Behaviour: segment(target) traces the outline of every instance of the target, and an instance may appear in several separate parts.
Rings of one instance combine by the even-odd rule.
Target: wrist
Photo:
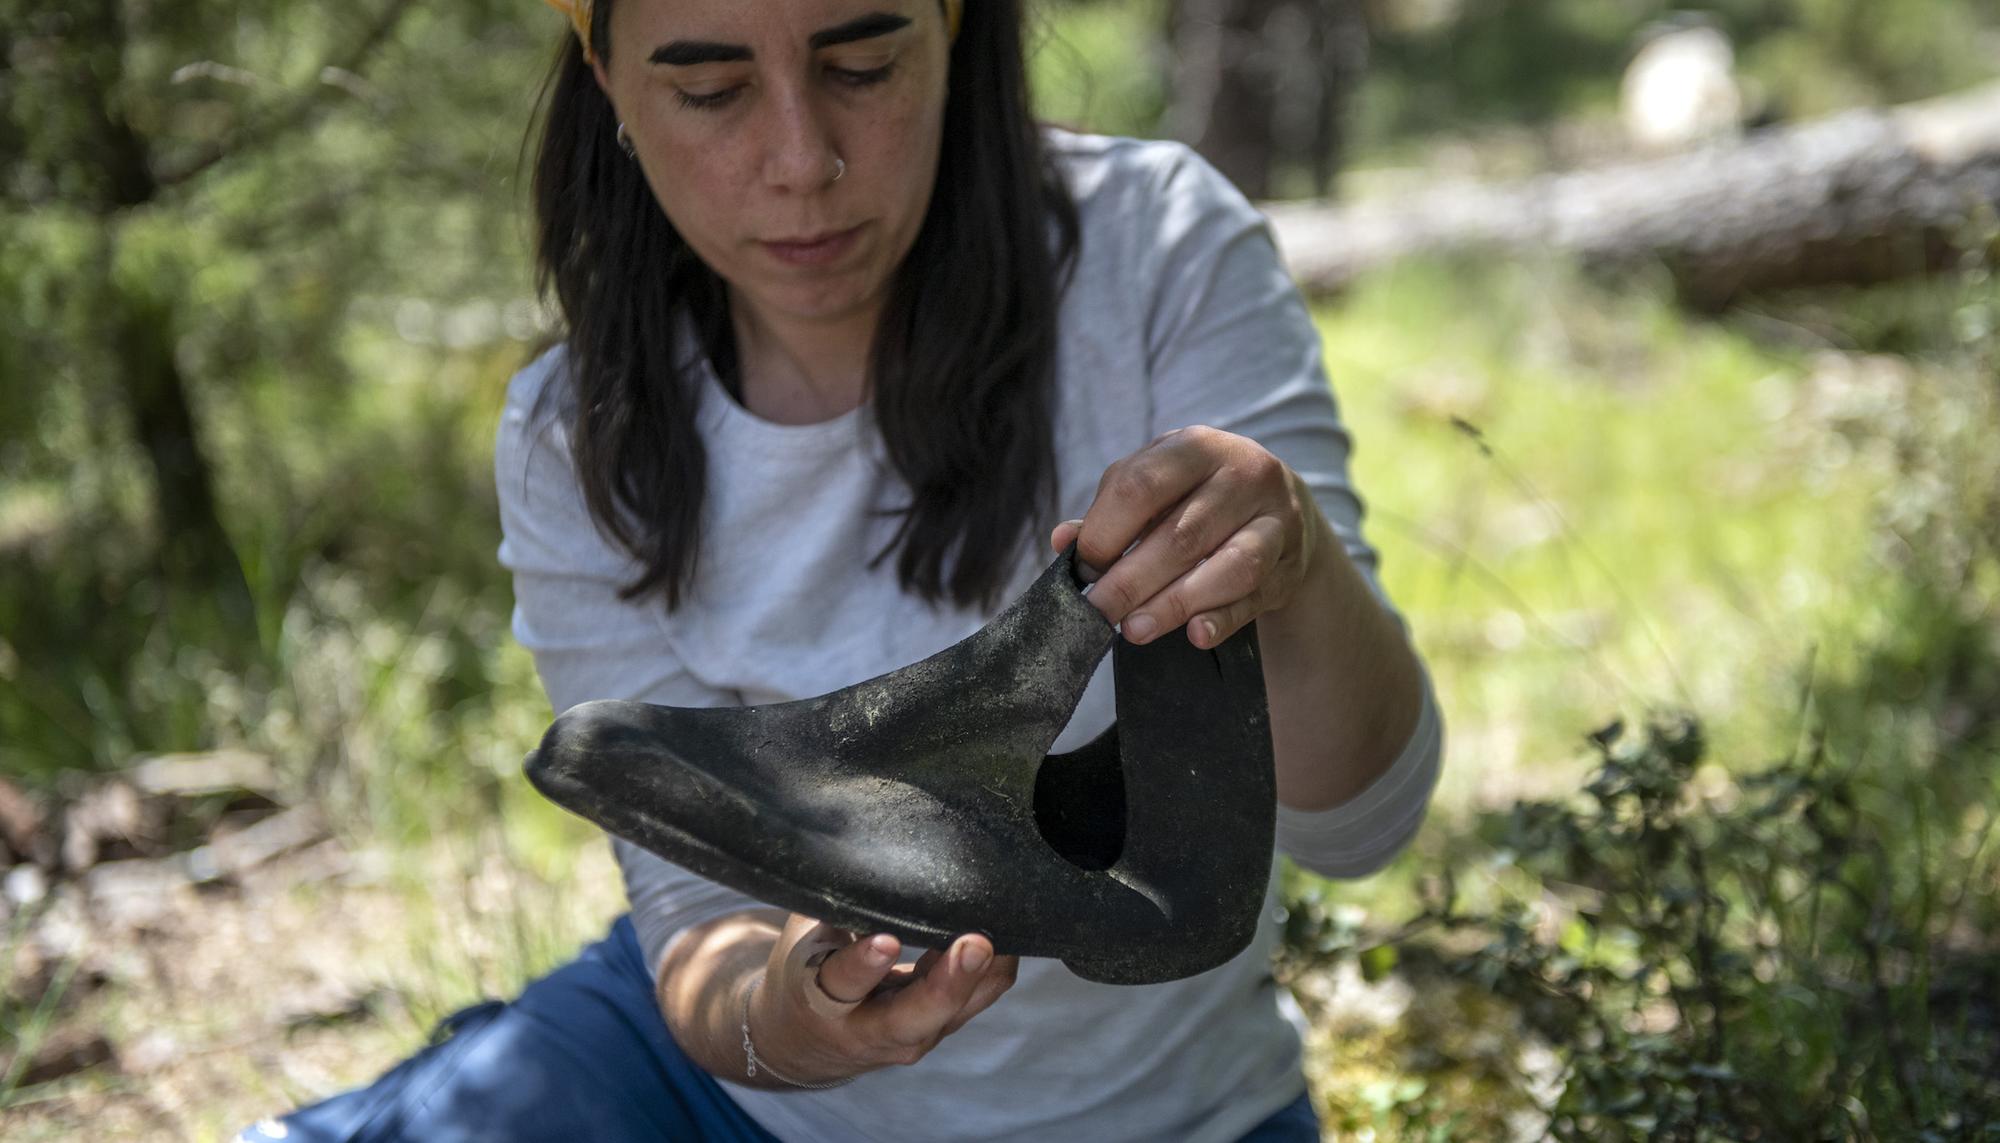
[[[825,1090],[845,1085],[857,1077],[853,1074],[823,1078],[812,1076],[788,1063],[779,1068],[772,1067],[765,1053],[758,1049],[759,1037],[752,1025],[765,1031],[762,1042],[768,1053],[774,1040],[768,1033],[774,1024],[765,1009],[771,998],[765,996],[765,1004],[758,1003],[766,973],[760,969],[748,975],[741,988],[741,1001],[735,1008],[740,1013],[741,1051],[744,1058],[743,1078],[753,1082],[768,1077],[784,1087],[806,1090]]]
[[[1347,553],[1325,517],[1315,509],[1308,520],[1313,532],[1310,562],[1299,588],[1284,606],[1260,616],[1258,631],[1271,714],[1279,801],[1296,810],[1314,812],[1344,803],[1364,790],[1399,756],[1416,727],[1423,703],[1422,669],[1400,624]]]
[[[759,909],[730,914],[696,925],[671,942],[663,954],[657,972],[656,992],[669,1032],[690,1060],[716,1079],[748,1086],[778,1087],[761,1076],[753,1083],[744,1080],[745,1059],[741,1049],[742,1003],[751,979],[763,971],[782,928],[784,914],[771,910]]]

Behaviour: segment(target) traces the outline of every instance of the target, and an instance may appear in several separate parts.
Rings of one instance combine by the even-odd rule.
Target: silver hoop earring
[[[635,157],[635,147],[628,134],[624,123],[620,121],[617,127],[615,138],[617,145],[628,158]]]
[[[835,172],[831,181],[838,182],[844,174],[846,169],[846,165],[843,158],[836,156],[836,163]]]

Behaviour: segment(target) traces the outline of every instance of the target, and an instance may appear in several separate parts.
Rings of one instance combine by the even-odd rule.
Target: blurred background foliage
[[[1389,583],[1433,668],[1451,727],[1445,786],[1421,843],[1387,874],[1355,887],[1295,879],[1289,978],[1315,1018],[1314,1081],[1330,1126],[1351,1137],[1864,1137],[1994,1138],[2000,1114],[1965,1045],[1993,1047],[1992,949],[2000,638],[1995,385],[2000,293],[1983,258],[1923,281],[1747,299],[1721,315],[1691,317],[1645,274],[1610,285],[1555,261],[1411,262],[1377,274],[1317,310]],[[589,830],[539,802],[517,769],[549,713],[525,654],[511,643],[491,484],[491,442],[505,380],[551,333],[532,288],[520,156],[562,20],[531,0],[302,4],[0,0],[0,774],[56,805],[151,753],[242,746],[271,758],[290,798],[319,804],[352,850],[388,854],[377,882],[402,906],[357,942],[402,999],[335,1075],[284,1080],[241,1067],[170,1122],[199,1134],[380,1069],[451,1007],[514,988],[590,934],[618,904]],[[1427,177],[1532,173],[1613,154],[1619,74],[1645,30],[1670,13],[1660,0],[1333,0],[1365,40],[1334,127],[1292,124],[1267,189],[1361,197]],[[1950,92],[2000,72],[2000,12],[1987,0],[1714,0],[1705,17],[1732,38],[1749,117],[1771,123]],[[1035,86],[1046,118],[1119,134],[1185,131],[1187,35],[1208,10],[1161,0],[1044,0],[1035,6]],[[61,1118],[93,1096],[194,1081],[81,1076],[23,1089],[0,1073],[0,1102]],[[80,1013],[122,1043],[157,1018],[143,980],[117,975]],[[0,1057],[23,1058],[62,1006],[12,989],[0,1003]],[[1840,805],[1840,855],[1796,801],[1759,819],[1731,817],[1775,785]],[[1659,862],[1619,865],[1605,842],[1635,814],[1663,830]],[[1799,915],[1813,886],[1829,886],[1849,907]],[[1582,735],[1616,718],[1635,728],[1588,745]],[[1665,729],[1699,726],[1698,759]],[[1716,871],[1690,890],[1688,854]]]
[[[1642,28],[1678,8],[1699,8],[1736,44],[1740,72],[1761,112],[1782,118],[1811,117],[1847,107],[1903,102],[1964,87],[1994,74],[1990,4],[1900,0],[1869,4],[1838,0],[1720,0],[1695,6],[1623,0],[1597,4],[1511,0],[1440,0],[1413,4],[1388,0],[1377,7],[1375,25],[1383,29],[1365,98],[1372,145],[1435,131],[1461,132],[1493,124],[1545,123],[1566,116],[1608,112],[1616,100],[1617,79]]]

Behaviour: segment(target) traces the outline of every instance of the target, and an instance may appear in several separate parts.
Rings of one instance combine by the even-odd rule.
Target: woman
[[[1379,592],[1314,331],[1254,209],[1184,147],[1037,130],[1028,115],[1017,0],[746,0],[600,0],[568,6],[577,34],[559,63],[536,171],[542,273],[568,321],[565,342],[514,378],[495,454],[518,639],[532,651],[555,710],[598,697],[687,706],[765,703],[821,694],[911,662],[974,632],[1071,541],[1099,577],[1089,599],[1137,643],[1179,626],[1204,648],[1258,620],[1276,753],[1280,850],[1322,874],[1351,877],[1381,866],[1415,833],[1436,776],[1440,730],[1422,668]],[[1278,930],[1272,907],[1248,951],[1191,980],[1130,989],[1087,984],[1055,962],[999,957],[978,933],[915,957],[887,934],[852,935],[772,909],[617,842],[633,911],[607,938],[521,996],[455,1016],[448,1038],[374,1084],[274,1124],[295,1138],[1312,1139],[1319,1133],[1267,961]],[[1082,745],[1112,721],[1109,675],[1101,670],[1055,750]]]

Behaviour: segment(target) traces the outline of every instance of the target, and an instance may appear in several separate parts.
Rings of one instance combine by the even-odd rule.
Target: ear
[[[593,75],[599,89],[612,109],[614,117],[622,124],[624,117],[618,106],[612,87],[607,67],[601,56],[593,58],[590,62]]]

